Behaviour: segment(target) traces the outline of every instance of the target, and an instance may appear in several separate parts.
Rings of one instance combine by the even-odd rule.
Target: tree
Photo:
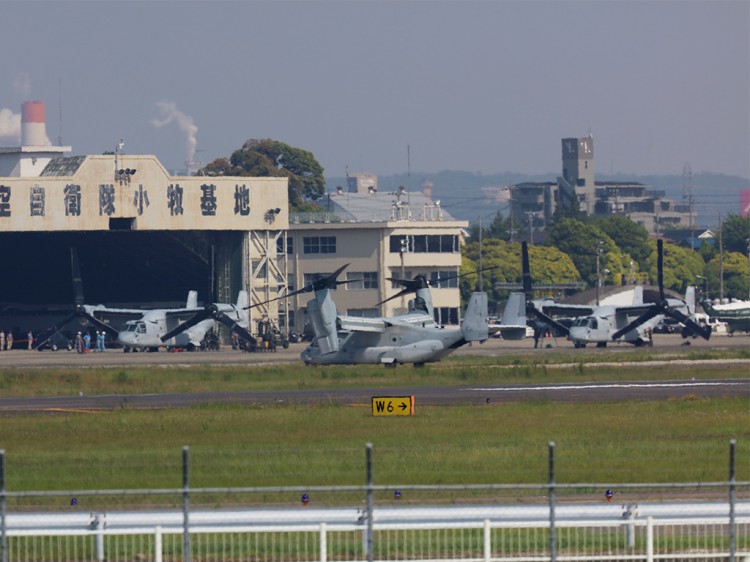
[[[252,139],[245,142],[241,149],[234,152],[229,159],[219,158],[210,163],[199,172],[208,175],[226,175],[264,177],[287,177],[289,181],[289,200],[290,208],[297,210],[305,208],[305,201],[316,201],[325,193],[325,180],[322,167],[310,152],[270,139],[258,140]]]
[[[664,287],[683,294],[689,285],[698,285],[697,276],[703,273],[704,265],[703,260],[699,253],[691,249],[664,242],[663,249],[663,265]],[[656,241],[652,239],[649,243],[651,253],[645,262],[643,269],[648,272],[652,284],[658,284],[658,254]]]
[[[609,236],[613,240],[623,253],[629,254],[636,262],[640,263],[644,261],[650,253],[650,249],[648,245],[648,232],[646,228],[638,224],[626,217],[621,215],[610,215],[606,217],[597,219],[594,224]]]
[[[599,257],[599,272],[604,280],[608,277],[618,283],[622,276],[629,273],[629,256],[625,257],[611,238],[597,226],[570,218],[563,218],[555,223],[550,230],[546,243],[556,247],[561,251],[570,256],[581,276],[590,286],[594,286],[598,283],[597,270],[597,254]],[[609,270],[609,276],[604,275],[605,270]]]
[[[725,252],[738,252],[747,255],[748,249],[750,242],[750,217],[742,217],[731,213],[723,222],[721,232],[723,248]]]
[[[510,241],[510,236],[511,226],[510,219],[505,217],[502,213],[502,211],[498,211],[491,223],[488,225],[482,225],[482,236],[483,240],[490,239],[497,239],[506,241]],[[479,240],[479,226],[478,222],[471,225],[470,230],[470,237],[471,241],[475,242]]]
[[[748,299],[748,285],[749,281],[748,272],[750,265],[748,262],[748,257],[738,252],[725,252],[723,257],[724,291],[724,296],[728,298]],[[717,256],[706,265],[704,276],[707,278],[711,296],[719,298],[720,278],[721,269],[719,261],[721,256]]]
[[[521,244],[511,243],[496,239],[490,239],[482,244],[482,268],[496,267],[490,271],[483,272],[482,287],[488,294],[488,301],[495,306],[501,301],[506,299],[511,289],[498,288],[497,284],[517,284],[522,287]],[[530,267],[534,282],[547,284],[579,282],[581,278],[571,258],[556,248],[545,246],[529,246]],[[461,272],[463,274],[479,269],[479,243],[470,243],[464,248]],[[463,300],[467,300],[471,292],[479,290],[479,278],[475,275],[461,277],[460,286]]]

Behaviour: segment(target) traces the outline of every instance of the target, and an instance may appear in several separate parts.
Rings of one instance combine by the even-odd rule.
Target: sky
[[[687,163],[694,173],[711,172],[750,178],[750,1],[661,1],[364,1],[137,1],[33,2],[0,0],[0,70],[0,146],[18,146],[21,103],[38,99],[46,102],[48,138],[73,147],[73,154],[97,154],[113,150],[121,138],[128,154],[155,154],[169,170],[184,169],[187,161],[203,163],[229,156],[248,139],[271,138],[312,152],[329,177],[364,171],[380,175],[460,170],[490,174],[508,171],[529,174],[560,173],[561,138],[594,135],[597,174],[681,174]]]

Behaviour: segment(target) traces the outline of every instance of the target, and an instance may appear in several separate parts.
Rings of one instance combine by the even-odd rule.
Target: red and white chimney
[[[21,135],[21,146],[50,146],[50,142],[46,135],[45,108],[44,102],[40,101],[27,101],[22,104]]]

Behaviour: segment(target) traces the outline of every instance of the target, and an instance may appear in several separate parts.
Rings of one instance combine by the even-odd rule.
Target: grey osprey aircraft
[[[91,325],[114,336],[126,352],[134,350],[155,350],[162,346],[186,348],[191,350],[199,347],[210,329],[214,327],[216,321],[222,322],[250,341],[255,341],[247,330],[247,314],[244,309],[248,301],[247,292],[240,291],[236,305],[216,303],[203,307],[198,306],[196,291],[189,291],[185,308],[161,309],[128,309],[84,304],[83,285],[76,249],[71,247],[71,263],[75,305],[72,311],[43,338],[36,342],[37,349],[55,334],[74,322],[78,322],[79,328]],[[101,318],[126,320],[124,329],[119,331],[103,321]]]
[[[691,317],[695,311],[695,295],[693,287],[688,287],[686,300],[667,298],[664,293],[663,280],[663,242],[660,238],[657,242],[658,259],[657,267],[659,294],[659,303],[643,303],[642,288],[636,288],[634,303],[627,305],[608,305],[594,306],[561,304],[550,301],[531,301],[527,293],[527,311],[535,315],[539,320],[564,332],[577,348],[584,347],[588,344],[595,344],[599,347],[606,347],[607,343],[620,340],[638,346],[650,343],[650,328],[666,316],[684,324],[686,332],[701,336],[705,339],[710,339],[710,328],[697,324]],[[524,285],[530,284],[527,249],[524,243],[523,249]],[[569,328],[551,317],[559,315],[575,318]]]
[[[128,321],[124,330],[119,332],[118,341],[125,351],[143,349],[154,350],[164,346],[172,348],[184,348],[191,350],[199,348],[210,330],[214,328],[217,322],[221,322],[252,343],[256,341],[247,329],[248,317],[246,310],[248,299],[247,291],[239,291],[237,304],[219,303],[212,303],[204,307],[197,307],[197,294],[191,291],[186,308],[172,309],[157,309],[141,311],[142,316],[136,320]]]
[[[314,333],[314,341],[302,352],[301,357],[306,364],[382,364],[387,367],[394,367],[401,363],[419,366],[440,360],[468,342],[485,341],[488,337],[487,310],[487,293],[473,293],[467,308],[461,327],[457,329],[442,329],[434,320],[432,299],[427,280],[423,275],[410,280],[392,278],[388,280],[404,286],[403,290],[383,302],[414,292],[416,297],[411,300],[407,314],[392,317],[370,318],[352,317],[339,314],[331,294],[335,287],[352,281],[338,281],[337,276],[349,265],[346,264],[327,277],[317,280],[286,296],[312,291],[315,297],[308,301],[307,306]]]

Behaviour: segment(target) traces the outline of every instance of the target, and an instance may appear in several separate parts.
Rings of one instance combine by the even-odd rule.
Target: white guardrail
[[[648,562],[663,560],[730,560],[729,543],[730,530],[728,504],[707,502],[629,505],[605,504],[558,505],[555,509],[556,559],[571,561],[641,560]],[[412,560],[486,562],[550,560],[550,508],[540,505],[509,505],[505,506],[379,507],[373,513],[374,560]],[[228,510],[189,511],[190,560],[314,561],[367,561],[365,511],[352,508],[292,509]],[[184,560],[184,516],[182,511],[155,511],[151,512],[63,513],[8,513],[5,520],[9,560],[15,562],[54,560],[61,562],[134,560],[165,561]],[[733,534],[736,538],[735,561],[750,562],[750,501],[736,502]]]

